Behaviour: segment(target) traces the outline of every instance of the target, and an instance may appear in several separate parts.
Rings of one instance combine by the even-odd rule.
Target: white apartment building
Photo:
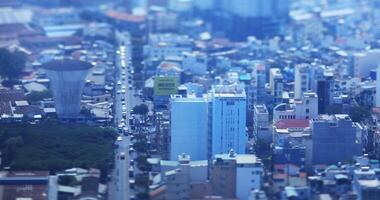
[[[245,153],[246,144],[248,139],[246,131],[246,95],[243,87],[239,85],[217,85],[212,88],[209,95],[211,99],[211,108],[212,112],[211,119],[211,129],[210,131],[212,139],[211,150],[212,155],[227,152],[231,149],[233,149],[238,153]]]
[[[377,68],[376,75],[376,94],[375,105],[376,107],[380,107],[380,63]]]
[[[208,100],[203,97],[195,97],[195,95],[190,95],[187,97],[183,97],[180,95],[172,95],[170,101],[170,110],[171,112],[170,117],[171,125],[170,132],[171,137],[170,152],[170,160],[177,160],[178,156],[184,154],[189,155],[192,160],[207,160],[208,152],[207,146],[208,134]]]
[[[272,137],[270,129],[269,117],[269,113],[265,104],[258,104],[254,106],[254,113],[253,118],[254,116],[253,123],[253,133],[254,139],[259,140],[264,140],[270,142]]]
[[[271,95],[275,97],[276,98],[282,98],[283,86],[283,77],[280,69],[278,68],[273,68],[271,69],[270,70],[269,77],[269,81],[270,91]]]
[[[308,93],[303,93],[302,99],[294,99],[292,103],[286,104],[287,103],[282,103],[274,107],[273,112],[273,121],[275,122],[284,119],[312,119],[318,116],[318,97],[316,93],[312,92],[306,92]]]
[[[294,98],[297,99],[301,99],[302,95],[310,89],[310,79],[309,66],[305,64],[295,65],[295,70],[294,89]]]

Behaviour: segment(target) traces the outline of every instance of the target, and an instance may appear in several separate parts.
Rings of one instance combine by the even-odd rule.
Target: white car
[[[120,160],[125,160],[125,153],[123,152],[121,152],[119,156]]]
[[[121,85],[121,81],[119,81],[118,80],[117,85]]]
[[[122,91],[121,90],[117,90],[117,94],[120,94]]]
[[[123,89],[122,88],[121,93],[125,94],[127,92],[125,91],[127,90]]]
[[[117,141],[122,141],[123,140],[121,136],[118,136],[117,139]]]

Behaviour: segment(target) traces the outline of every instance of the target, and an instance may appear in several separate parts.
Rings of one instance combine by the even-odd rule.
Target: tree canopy
[[[141,104],[136,106],[133,108],[133,113],[135,114],[146,115],[149,111],[149,109],[147,105],[145,104]]]
[[[74,167],[89,168],[99,168],[102,172],[102,176],[105,175],[109,165],[113,160],[113,143],[116,135],[113,129],[92,127],[81,124],[62,124],[49,122],[45,124],[32,125],[28,124],[20,125],[0,125],[0,151],[3,152],[3,166],[9,166],[13,170],[49,170],[52,172],[60,171],[65,169]]]
[[[47,90],[40,92],[34,91],[27,95],[26,98],[28,102],[32,103],[40,101],[46,98],[51,98],[53,97],[51,91]]]
[[[14,79],[20,76],[22,71],[25,66],[26,61],[26,57],[24,53],[17,51],[12,52],[5,48],[0,48],[0,76],[7,79]]]

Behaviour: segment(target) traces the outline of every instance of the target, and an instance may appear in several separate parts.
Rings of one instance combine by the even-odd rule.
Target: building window
[[[307,113],[309,113],[309,109],[307,107],[306,112]]]
[[[253,179],[252,178],[251,183],[255,183],[255,180]]]

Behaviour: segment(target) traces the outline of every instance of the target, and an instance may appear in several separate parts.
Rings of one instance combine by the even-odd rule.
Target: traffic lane
[[[118,199],[127,199],[129,194],[129,170],[128,172],[129,166],[129,159],[128,148],[129,138],[127,137],[123,137],[123,140],[118,142],[119,147],[115,158],[116,160],[116,167],[114,177],[115,177],[114,182],[116,190],[117,198]],[[123,160],[120,156],[120,155],[123,151],[125,158]]]

